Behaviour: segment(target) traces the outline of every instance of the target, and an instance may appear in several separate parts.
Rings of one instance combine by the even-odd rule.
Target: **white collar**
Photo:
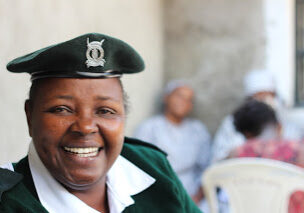
[[[86,204],[68,191],[52,177],[41,161],[32,142],[30,144],[28,156],[29,160],[29,165],[37,193],[41,204],[50,212],[69,212],[80,213],[84,212],[89,213],[97,213],[97,211]],[[107,182],[106,180],[110,213],[120,213],[127,207],[135,203],[131,196],[140,193],[152,185],[156,180],[132,163],[120,155],[112,166],[107,175]]]

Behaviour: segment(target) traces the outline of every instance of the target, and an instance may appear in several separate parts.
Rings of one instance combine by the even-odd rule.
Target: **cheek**
[[[179,104],[178,100],[174,99],[176,98],[171,97],[167,103],[167,107],[170,111],[174,111],[178,106],[179,108]]]
[[[193,108],[193,104],[192,103],[188,103],[187,106],[188,111],[191,111]]]
[[[124,125],[125,119],[123,118],[112,118],[114,119],[109,119],[101,121],[99,124],[101,127],[101,129],[103,129],[107,132],[111,134],[117,134],[122,133],[123,135]]]
[[[106,153],[110,156],[115,158],[116,156],[120,154],[123,143],[124,137],[124,119],[113,119],[113,120],[101,122],[100,126],[100,130],[106,145]]]
[[[193,104],[191,103],[193,102],[189,102],[191,101],[181,99],[180,102],[181,109],[182,107],[184,110],[188,110],[192,109]]]
[[[33,139],[36,143],[40,143],[43,147],[53,145],[59,143],[59,141],[67,130],[70,122],[66,120],[55,118],[51,116],[40,116],[40,118],[38,119],[34,119],[32,123],[32,135]]]

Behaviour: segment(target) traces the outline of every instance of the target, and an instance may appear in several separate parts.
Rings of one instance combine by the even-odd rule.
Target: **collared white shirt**
[[[51,213],[65,213],[69,212],[78,213],[98,213],[98,211],[90,207],[78,198],[69,192],[53,178],[40,159],[32,142],[30,145],[28,156],[29,160],[29,165],[33,179],[34,184],[41,204]],[[107,187],[107,191],[110,213],[120,213],[127,207],[135,203],[131,196],[140,193],[152,185],[156,181],[152,177],[123,157],[119,156],[111,168],[108,172],[106,181]]]

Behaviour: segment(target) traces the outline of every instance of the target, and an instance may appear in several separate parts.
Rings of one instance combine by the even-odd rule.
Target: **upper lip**
[[[61,144],[62,147],[79,148],[87,148],[94,147],[103,148],[103,144],[101,144],[95,141],[82,141],[78,140],[76,141],[70,141],[64,144]]]

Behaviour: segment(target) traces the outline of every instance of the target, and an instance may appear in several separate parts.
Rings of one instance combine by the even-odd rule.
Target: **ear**
[[[31,112],[32,108],[30,100],[26,100],[25,103],[24,107],[26,115],[28,127],[29,134],[32,138],[32,126],[31,122],[32,118],[32,114]]]

